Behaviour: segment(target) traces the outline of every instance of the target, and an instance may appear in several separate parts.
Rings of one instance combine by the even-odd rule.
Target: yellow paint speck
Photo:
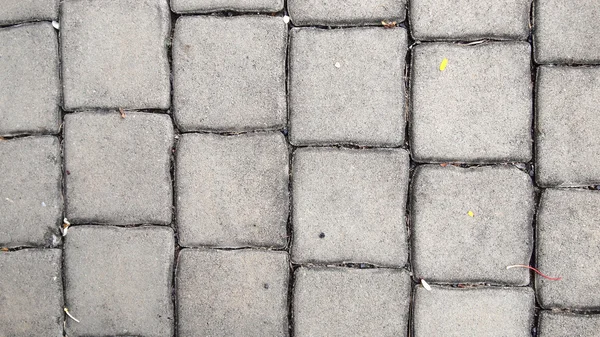
[[[446,68],[448,63],[448,59],[446,58],[444,58],[441,63],[439,67],[439,68],[440,71],[444,71]]]
[[[470,217],[474,217],[474,213],[472,211],[468,211],[467,213]]]

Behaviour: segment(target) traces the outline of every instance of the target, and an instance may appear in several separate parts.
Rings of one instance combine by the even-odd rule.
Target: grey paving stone
[[[400,23],[405,20],[406,6],[406,0],[398,0],[368,1],[356,0],[334,1],[306,0],[288,0],[288,9],[292,22],[296,25],[331,25],[336,26],[370,24],[379,24],[383,21]]]
[[[282,10],[284,5],[284,0],[171,0],[171,9],[177,13],[205,13],[217,11],[257,12],[277,12]]]
[[[411,0],[409,13],[412,33],[415,40],[468,40],[484,38],[522,40],[527,40],[529,33],[531,0],[502,0],[498,1],[464,0]]]
[[[548,67],[544,66],[539,68],[538,73],[536,100],[536,180],[539,185],[545,187],[556,186],[584,186],[596,184],[600,184],[600,139],[596,133],[600,126],[600,119],[597,114],[600,103],[600,67],[584,68],[560,67]]]
[[[600,192],[585,190],[569,190],[547,189],[542,195],[538,212],[537,225],[537,242],[536,246],[537,264],[540,270],[550,276],[563,278],[558,281],[547,280],[541,277],[536,277],[536,287],[538,294],[538,300],[543,308],[563,308],[589,310],[600,310],[600,298],[597,291],[600,286],[600,228],[597,221],[598,205],[600,205]]]
[[[517,269],[505,270],[508,265],[529,264],[533,248],[534,191],[531,179],[528,174],[513,167],[496,167],[460,168],[452,166],[426,165],[417,168],[413,178],[411,201],[412,255],[413,269],[416,278],[422,278],[428,281],[448,283],[482,282],[494,284],[525,285],[529,284],[529,271],[525,269]]]
[[[0,336],[25,337],[63,337],[62,323],[63,319],[63,298],[61,268],[61,249],[25,249],[12,252],[0,252],[0,302],[3,306],[0,310]]]
[[[174,328],[172,293],[172,278],[174,254],[174,234],[172,229],[163,227],[142,227],[130,228],[87,226],[74,226],[69,229],[65,242],[64,255],[66,304],[70,313],[81,322],[67,319],[66,332],[67,336],[113,336],[117,335],[142,336],[172,336]]]
[[[287,32],[286,25],[280,17],[248,16],[225,17],[200,16],[196,17],[180,17],[176,24],[173,40],[173,70],[174,118],[182,131],[209,130],[234,131],[283,128],[286,123],[285,64]]]
[[[359,145],[386,146],[398,146],[404,144],[405,114],[404,110],[405,98],[404,81],[405,55],[407,47],[407,32],[402,28],[387,29],[381,28],[354,28],[330,30],[311,28],[294,28],[291,32],[289,62],[290,143],[297,145],[349,143]]]
[[[600,330],[600,315],[583,315],[564,313],[545,311],[541,311],[539,319],[538,337],[561,337],[565,336],[582,337],[597,337]]]
[[[354,336],[407,336],[408,326],[411,283],[407,270],[379,269],[324,268],[310,268],[302,267],[296,270],[295,275],[293,302],[294,336],[298,337],[319,336],[339,337]]]
[[[64,109],[69,110],[81,110],[95,108],[168,109],[170,105],[170,71],[167,50],[170,32],[170,12],[167,0],[121,0],[102,2],[91,0],[63,0],[60,21],[60,28],[62,60],[62,75],[64,94]]]
[[[31,137],[0,141],[0,246],[4,247],[19,246],[38,246],[42,245],[51,246],[57,244],[60,236],[58,227],[62,219],[63,201],[61,189],[61,166],[60,143],[56,137],[48,136]]]
[[[176,181],[177,211],[179,242],[182,246],[199,246],[240,247],[247,246],[284,247],[287,242],[287,224],[289,204],[288,187],[289,174],[288,163],[288,149],[283,135],[279,132],[253,133],[231,136],[224,136],[212,134],[186,134],[181,137],[177,151]]]
[[[287,253],[279,251],[239,250],[232,251],[184,249],[180,253],[177,271],[178,319],[178,335],[182,337],[195,336],[288,336],[287,302],[289,267]]]
[[[0,85],[0,135],[7,135],[39,133],[58,133],[61,115],[59,106],[60,94],[58,47],[57,36],[51,23],[37,23],[4,28],[0,29],[0,72],[3,76]]]
[[[371,149],[302,148],[295,151],[293,160],[292,185],[292,214],[293,232],[292,259],[298,263],[324,263],[357,262],[391,266],[404,266],[407,261],[407,238],[405,216],[409,170],[409,157],[407,151],[400,149]]]
[[[71,223],[151,224],[170,224],[172,215],[172,188],[170,172],[170,159],[174,137],[172,122],[168,115],[162,114],[126,112],[126,116],[123,120],[118,112],[85,112],[66,115],[64,137],[67,203],[66,204],[67,216]]]
[[[530,336],[534,321],[534,291],[528,287],[499,288],[495,287],[476,288],[466,289],[432,286],[432,291],[428,291],[419,285],[415,292],[413,311],[413,331],[415,337],[432,336],[457,337],[494,336],[513,337],[521,337]]]
[[[3,0],[2,5],[2,10],[0,13],[0,24],[9,24],[21,22],[44,20],[58,20],[59,4],[59,0]]]
[[[427,43],[416,46],[413,50],[411,129],[410,138],[414,160],[422,162],[438,162],[449,161],[474,163],[489,162],[528,162],[532,157],[531,133],[532,111],[532,88],[530,66],[530,45],[525,42],[490,42],[471,46],[446,43]],[[445,59],[449,60],[444,71],[440,71],[440,64]]]
[[[539,63],[600,63],[600,41],[598,37],[600,33],[600,21],[597,16],[600,11],[600,2],[593,0],[568,1],[562,0],[535,0],[534,11],[534,27],[533,36],[535,61]]]

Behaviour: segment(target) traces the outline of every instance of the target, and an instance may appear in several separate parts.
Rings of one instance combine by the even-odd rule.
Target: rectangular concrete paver
[[[282,10],[284,5],[284,0],[171,0],[171,9],[177,13],[206,13],[218,11],[254,12],[277,12]]]
[[[0,25],[31,21],[48,20],[57,20],[59,11],[59,0],[2,0],[2,9],[0,12]]]
[[[538,337],[562,337],[566,336],[585,337],[597,337],[600,331],[600,314],[588,315],[575,314],[546,311],[542,311],[539,316],[538,333]]]
[[[406,6],[406,0],[391,0],[371,1],[353,0],[333,1],[311,0],[288,0],[287,4],[290,14],[292,22],[296,25],[311,25],[334,26],[357,25],[375,24],[379,25],[382,21],[399,23],[405,20]]]

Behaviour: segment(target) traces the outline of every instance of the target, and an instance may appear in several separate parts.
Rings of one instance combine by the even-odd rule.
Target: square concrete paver
[[[413,48],[411,127],[410,141],[414,160],[421,162],[438,162],[449,161],[474,163],[489,162],[528,162],[532,155],[531,135],[532,115],[532,87],[530,67],[530,45],[525,42],[490,42],[471,46],[447,43],[424,43]],[[447,58],[447,66],[442,72],[439,66]]]
[[[287,302],[289,270],[289,262],[286,252],[260,250],[237,250],[233,251],[185,249],[180,252],[177,270],[178,322],[178,335],[182,337],[195,336],[240,336],[273,337],[288,336],[288,323]]]
[[[451,337],[467,337],[490,336],[517,337],[531,336],[531,332],[534,322],[534,291],[528,287],[501,288],[495,287],[486,287],[467,289],[433,286],[431,292],[418,285],[415,292],[413,311],[413,336],[418,337],[438,336]]]
[[[64,92],[64,109],[69,110],[79,110],[96,108],[168,109],[170,105],[170,73],[167,52],[170,30],[170,12],[167,0],[120,0],[106,1],[84,0],[63,0],[62,4],[60,28],[62,59],[62,76]]]
[[[284,0],[171,0],[171,9],[177,13],[206,13],[218,11],[252,12],[277,12],[282,10],[284,5]]]
[[[485,38],[519,40],[526,40],[529,35],[529,28],[531,0],[416,0],[410,0],[410,6],[411,28],[413,36],[416,40],[469,40]]]
[[[63,337],[63,296],[61,266],[61,251],[57,249],[25,249],[12,252],[0,252],[0,315],[0,336],[23,337]]]
[[[525,269],[506,269],[508,265],[529,264],[533,248],[533,230],[532,226],[535,206],[533,185],[529,175],[513,167],[502,166],[498,167],[463,168],[451,166],[426,165],[418,167],[414,174],[411,193],[412,239],[412,260],[415,277],[431,281],[447,283],[482,282],[496,284],[525,285],[529,283],[529,271]]]
[[[598,37],[600,33],[600,22],[598,18],[600,11],[600,2],[596,0],[582,0],[578,1],[558,0],[534,0],[534,29],[533,34],[534,56],[537,63],[600,63],[600,41]]]
[[[290,142],[295,145],[326,144],[337,144],[341,143],[377,146],[398,146],[404,144],[405,115],[404,106],[405,102],[404,77],[407,36],[406,30],[402,28],[385,29],[381,28],[353,28],[329,30],[314,28],[294,28],[291,32],[289,62]]]
[[[566,336],[587,337],[597,337],[600,330],[600,314],[588,315],[584,315],[546,311],[542,311],[539,316],[538,337],[562,337]]]
[[[58,45],[56,32],[50,23],[36,23],[0,29],[0,72],[1,76],[0,81],[0,136],[5,135],[41,133],[58,133],[61,115],[59,106],[60,100],[60,91]]]
[[[597,109],[600,104],[600,67],[575,68],[571,67],[543,67],[538,68],[538,75],[536,101],[537,105],[536,120],[536,179],[538,184],[545,187],[556,186],[583,186],[600,184],[600,139],[597,132],[600,127],[600,116]]]
[[[292,22],[296,25],[304,25],[343,26],[348,25],[381,24],[382,21],[399,23],[405,20],[406,6],[406,0],[392,0],[370,1],[355,0],[333,1],[309,0],[288,0],[288,10],[290,14]]]
[[[167,224],[171,222],[172,210],[172,188],[170,172],[170,160],[174,134],[170,117],[164,114],[142,113],[127,113],[123,119],[118,112],[85,112],[66,115],[64,136],[66,193],[67,197],[66,207],[68,219],[73,223],[150,224]]]
[[[590,310],[600,310],[600,296],[597,296],[600,285],[600,226],[598,222],[598,205],[600,205],[600,192],[585,190],[569,190],[547,189],[542,195],[538,212],[537,223],[537,265],[542,272],[552,277],[562,277],[560,281],[552,281],[536,276],[536,287],[540,304],[544,308],[560,308]]]
[[[285,68],[287,28],[281,17],[251,16],[219,17],[211,16],[198,16],[196,17],[180,17],[177,21],[173,39],[173,67],[174,113],[175,120],[182,131],[212,130],[233,131],[283,128],[286,123],[286,113]]]
[[[387,336],[407,336],[408,329],[411,282],[407,270],[379,269],[323,268],[312,268],[300,267],[295,273],[292,310],[294,333],[294,337],[329,336],[327,337],[366,336],[378,337]]]
[[[140,336],[155,337],[172,336],[174,328],[172,289],[174,250],[174,234],[170,228],[160,227],[144,227],[130,228],[87,226],[74,226],[69,229],[66,239],[64,253],[66,305],[70,313],[81,322],[67,319],[66,332],[68,336]]]
[[[49,136],[20,138],[0,142],[0,246],[37,246],[46,245],[50,246],[58,243],[60,221],[62,220],[63,200],[61,189],[61,166],[60,143],[56,137]]]
[[[407,236],[405,214],[409,173],[409,156],[405,150],[373,149],[304,148],[296,150],[293,157],[292,188],[292,216],[293,232],[292,259],[298,263],[325,263],[358,262],[390,266],[404,266],[407,261]]]
[[[177,211],[179,243],[184,246],[200,246],[238,247],[249,246],[284,247],[287,242],[287,224],[289,204],[288,187],[289,174],[288,161],[288,149],[283,135],[278,132],[225,136],[210,134],[184,134],[178,144],[176,166],[176,179]]]
[[[59,0],[2,0],[2,10],[0,13],[0,25],[31,21],[46,20],[58,20],[59,4]]]

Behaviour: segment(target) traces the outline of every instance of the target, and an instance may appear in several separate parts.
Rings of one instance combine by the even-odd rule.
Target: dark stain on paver
[[[325,233],[321,232],[319,235],[319,238],[323,239],[324,237],[325,239]]]

